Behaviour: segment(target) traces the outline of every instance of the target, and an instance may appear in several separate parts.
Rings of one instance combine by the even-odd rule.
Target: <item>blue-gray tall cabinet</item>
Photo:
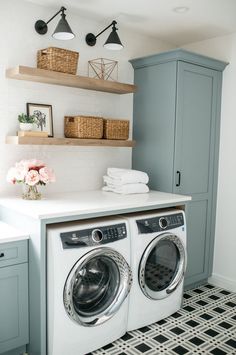
[[[162,191],[190,195],[192,199],[187,208],[187,247],[188,259],[185,283],[186,287],[203,282],[211,275],[212,271],[214,239],[219,147],[220,115],[221,93],[222,73],[227,63],[180,49],[145,57],[131,60],[134,70],[134,82],[138,86],[138,90],[134,97],[134,109],[133,138],[137,141],[137,145],[134,149],[132,165],[134,169],[145,171],[150,175],[149,188]]]

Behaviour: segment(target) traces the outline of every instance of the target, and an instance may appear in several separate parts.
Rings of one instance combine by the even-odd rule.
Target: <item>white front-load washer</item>
[[[127,230],[127,222],[121,218],[106,218],[59,224],[50,226],[47,231],[47,355],[84,355],[109,343],[122,336],[127,331],[128,295],[131,287],[132,277],[130,266],[130,243]]]
[[[125,215],[130,226],[131,248],[131,267],[133,275],[133,284],[130,292],[129,303],[128,323],[127,330],[134,330],[153,323],[167,317],[177,311],[181,307],[183,292],[183,283],[186,266],[186,230],[185,215],[183,211],[175,209],[152,212]]]

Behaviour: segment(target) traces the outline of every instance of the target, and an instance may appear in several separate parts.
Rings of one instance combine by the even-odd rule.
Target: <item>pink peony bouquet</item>
[[[7,181],[13,184],[21,183],[27,186],[28,190],[23,194],[23,198],[28,199],[40,199],[42,195],[38,193],[37,189],[37,185],[45,185],[52,182],[55,182],[55,176],[53,170],[49,168],[41,161],[34,159],[30,160],[22,160],[19,162],[15,163],[15,166],[10,168],[7,174]]]

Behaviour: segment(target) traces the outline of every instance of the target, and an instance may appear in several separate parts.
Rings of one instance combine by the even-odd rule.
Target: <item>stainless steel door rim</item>
[[[128,294],[130,290],[132,282],[132,275],[130,267],[123,256],[119,252],[107,247],[102,247],[93,250],[87,253],[78,260],[73,267],[70,272],[65,283],[63,296],[65,309],[69,317],[74,321],[84,326],[95,326],[104,323],[114,315],[118,311]],[[78,289],[80,289],[79,302],[75,305],[74,292],[79,292]],[[88,301],[82,294],[89,296]]]
[[[155,300],[163,299],[173,292],[176,289],[183,279],[186,268],[186,263],[187,257],[185,248],[179,237],[171,233],[166,233],[159,235],[151,241],[145,250],[142,256],[139,267],[139,272],[138,274],[140,287],[143,293],[149,298]],[[165,241],[170,243],[174,245],[179,254],[179,258],[178,262],[176,266],[176,270],[171,281],[166,288],[162,289],[159,291],[155,291],[148,287],[147,282],[145,275],[146,275],[147,262],[153,250],[159,246]]]

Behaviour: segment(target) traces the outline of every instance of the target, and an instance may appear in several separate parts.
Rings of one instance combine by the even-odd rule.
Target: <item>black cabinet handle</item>
[[[3,252],[0,253],[0,258],[4,257],[5,256]]]
[[[181,179],[181,175],[180,171],[176,171],[176,187],[179,187],[180,185]]]

